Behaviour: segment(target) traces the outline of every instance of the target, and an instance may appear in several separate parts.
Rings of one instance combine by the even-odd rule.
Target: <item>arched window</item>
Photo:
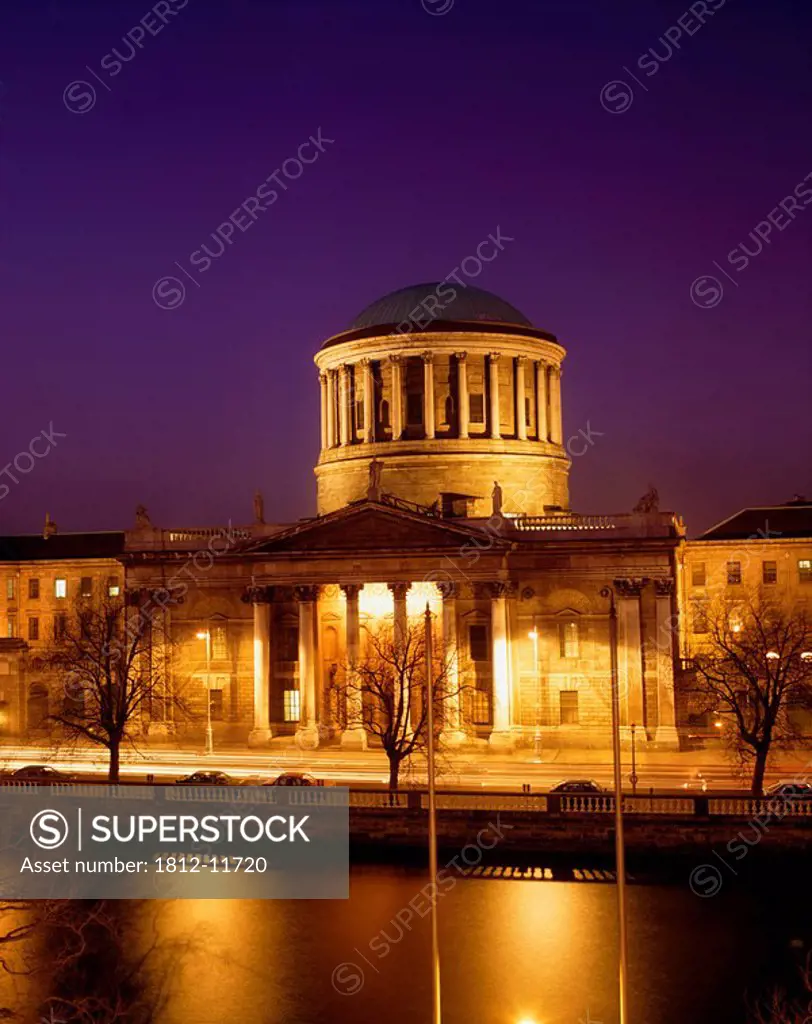
[[[379,410],[379,417],[380,423],[383,428],[387,428],[391,427],[390,418],[389,402],[384,399],[380,401]]]
[[[454,422],[455,410],[455,405],[453,397],[449,394],[447,394],[444,401],[444,420],[445,424],[449,425]]]

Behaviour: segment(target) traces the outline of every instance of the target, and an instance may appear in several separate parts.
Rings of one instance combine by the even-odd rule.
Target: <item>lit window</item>
[[[30,578],[28,581],[28,598],[31,600],[39,599],[40,593],[40,582],[39,578]]]
[[[727,581],[728,585],[740,585],[742,582],[742,576],[741,561],[727,561]]]
[[[763,561],[762,566],[762,580],[763,584],[768,585],[777,584],[777,561]]]
[[[562,690],[559,695],[560,701],[560,725],[576,725],[579,721],[578,691],[566,691]]]
[[[39,639],[39,619],[36,617],[31,617],[28,621],[28,639],[35,641]]]
[[[692,586],[697,587],[706,586],[706,562],[696,562],[692,564]]]
[[[491,722],[490,699],[490,695],[488,691],[481,689],[473,689],[470,700],[470,712],[472,724],[477,725],[487,725]]]
[[[92,596],[92,577],[82,577],[80,584],[80,596],[83,598],[88,598]]]
[[[8,600],[13,600],[15,595],[15,579],[11,577],[6,580],[6,592]]]
[[[16,635],[16,617],[9,615],[7,619],[7,638],[14,638]]]
[[[741,632],[743,628],[743,619],[741,613],[738,609],[731,609],[728,620],[731,631],[736,634]]]
[[[67,581],[63,578],[56,578],[54,588],[55,597],[59,599],[64,599],[67,595]]]
[[[284,702],[284,722],[298,722],[300,719],[300,695],[298,690],[285,690],[283,694]]]
[[[485,625],[473,624],[469,626],[469,649],[471,660],[475,662],[486,662],[490,660],[490,653],[488,643],[488,631]]]
[[[120,597],[120,585],[118,577],[108,577],[107,582],[107,592],[109,597]]]
[[[560,658],[579,658],[579,627],[577,622],[559,623],[559,636]]]
[[[692,629],[694,634],[704,634],[709,631],[708,614],[707,606],[705,602],[695,601],[693,604]]]
[[[213,660],[225,660],[228,656],[226,628],[219,626],[212,629],[211,634],[211,655]]]
[[[482,424],[485,422],[484,413],[484,395],[480,393],[471,393],[469,396],[469,422],[473,424]]]
[[[812,560],[808,559],[802,559],[798,561],[799,579],[800,582],[812,582]]]

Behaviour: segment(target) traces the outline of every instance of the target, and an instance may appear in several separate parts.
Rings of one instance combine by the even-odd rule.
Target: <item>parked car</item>
[[[76,778],[75,774],[58,770],[50,766],[44,765],[29,765],[17,769],[11,773],[10,778],[16,781],[25,781],[45,783],[58,783],[72,781]]]
[[[213,771],[201,770],[193,773],[183,778],[176,780],[176,784],[203,785],[233,785],[233,779],[225,773],[220,771]]]
[[[311,786],[316,785],[316,780],[309,774],[294,772],[284,772],[272,781],[264,783],[265,785],[278,786]]]
[[[597,795],[604,794],[605,790],[594,780],[582,780],[565,780],[552,787],[549,792],[554,794],[591,795]]]
[[[765,798],[801,799],[799,800],[812,799],[812,784],[798,781],[789,780],[787,781],[781,781],[768,788],[765,792]]]

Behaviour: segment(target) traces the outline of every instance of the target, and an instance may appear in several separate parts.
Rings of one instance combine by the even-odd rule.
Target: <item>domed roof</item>
[[[490,292],[471,286],[463,286],[446,281],[412,285],[387,294],[365,308],[349,325],[349,330],[365,328],[386,324],[398,324],[411,318],[424,328],[431,320],[461,322],[480,322],[485,321],[531,327],[531,322],[512,305]]]

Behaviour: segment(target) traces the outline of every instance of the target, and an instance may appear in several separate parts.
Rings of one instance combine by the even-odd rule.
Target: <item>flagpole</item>
[[[424,619],[425,623],[425,640],[427,719],[427,756],[429,811],[429,859],[430,877],[435,886],[438,873],[436,815],[434,710],[433,701],[434,694],[432,660],[431,610],[427,601]],[[439,939],[436,892],[431,901],[432,980],[432,1024],[441,1024],[441,1001]]]

